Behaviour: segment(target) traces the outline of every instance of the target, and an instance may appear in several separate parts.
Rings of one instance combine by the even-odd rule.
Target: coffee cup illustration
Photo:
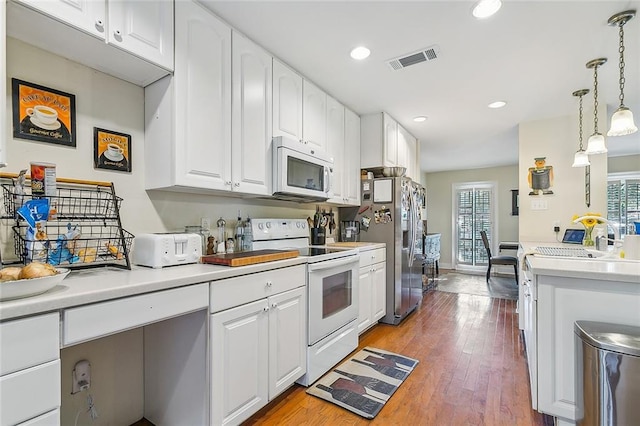
[[[54,109],[47,106],[42,105],[38,105],[26,109],[26,114],[35,119],[36,121],[45,125],[51,125],[57,122],[58,116],[58,112]]]
[[[113,144],[108,144],[107,146],[107,150],[109,154],[109,156],[113,158],[117,158],[121,156],[123,154],[123,150],[119,145]]]

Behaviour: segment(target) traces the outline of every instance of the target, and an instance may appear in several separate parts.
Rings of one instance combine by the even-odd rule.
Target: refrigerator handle
[[[410,228],[409,255],[408,264],[409,268],[413,266],[414,257],[415,253],[415,236],[416,232],[415,215],[415,199],[414,194],[410,187],[408,188],[409,194],[409,206],[410,210],[408,220]]]

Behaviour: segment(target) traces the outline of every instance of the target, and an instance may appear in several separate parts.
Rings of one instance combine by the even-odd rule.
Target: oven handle
[[[315,264],[309,264],[308,266],[310,272],[331,269],[339,267],[350,264],[359,262],[359,256],[350,256],[344,260],[328,261],[323,262],[319,262]]]

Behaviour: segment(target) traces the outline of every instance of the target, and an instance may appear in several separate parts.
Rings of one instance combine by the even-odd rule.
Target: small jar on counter
[[[207,254],[207,247],[208,239],[210,235],[209,229],[204,228],[200,226],[194,225],[185,226],[185,233],[191,233],[200,235],[201,239],[202,254]]]

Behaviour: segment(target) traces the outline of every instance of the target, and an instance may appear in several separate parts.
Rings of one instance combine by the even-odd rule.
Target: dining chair
[[[488,239],[485,231],[480,231],[480,232],[484,246],[486,250],[488,259],[488,267],[486,275],[486,280],[488,284],[490,276],[491,269],[493,265],[513,265],[515,274],[516,285],[518,285],[518,261],[516,257],[507,255],[492,256],[490,247]]]

